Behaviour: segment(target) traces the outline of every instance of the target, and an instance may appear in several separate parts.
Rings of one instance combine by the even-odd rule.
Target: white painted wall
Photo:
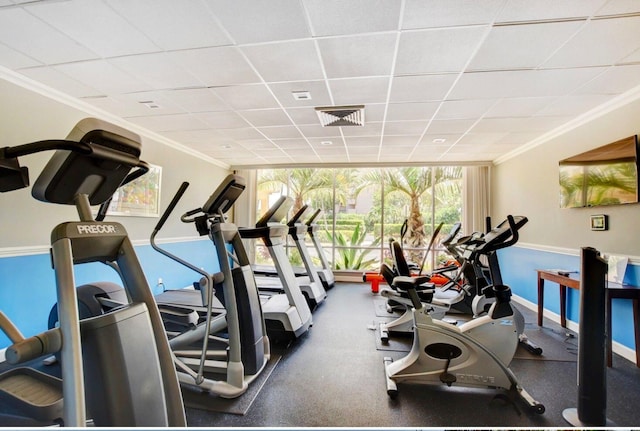
[[[640,254],[640,204],[635,204],[586,208],[560,209],[559,204],[559,178],[558,163],[561,159],[640,133],[640,98],[552,139],[545,143],[495,166],[492,171],[492,216],[497,220],[504,219],[507,214],[526,215],[530,222],[521,232],[520,243],[574,250],[577,255],[582,246],[592,246],[605,253],[622,254],[637,258]],[[608,214],[610,229],[604,232],[591,231],[589,216],[596,214]]]

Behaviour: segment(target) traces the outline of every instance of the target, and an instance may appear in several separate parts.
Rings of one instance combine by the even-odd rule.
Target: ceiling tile
[[[506,136],[507,132],[489,132],[485,133],[468,133],[461,137],[461,138],[457,143],[461,145],[486,145],[495,143]]]
[[[283,109],[266,109],[264,110],[258,110],[238,111],[238,114],[255,127],[276,126],[291,126],[292,124],[291,120],[287,115]]]
[[[239,110],[258,109],[275,108],[279,108],[276,100],[266,86],[262,84],[256,85],[243,85],[227,87],[221,87],[213,89],[214,93],[233,108]]]
[[[256,83],[260,82],[260,79],[236,47],[213,47],[211,48],[196,49],[167,53],[167,55],[174,63],[179,65],[201,81],[205,86],[223,86],[239,84]]]
[[[0,40],[5,45],[39,62],[46,64],[53,64],[86,60],[98,58],[97,54],[72,38],[47,25],[43,25],[42,21],[20,8],[5,8],[0,11]]]
[[[239,141],[243,147],[248,148],[254,151],[261,150],[274,150],[279,148],[273,143],[274,142],[264,139],[260,140],[247,140]]]
[[[298,127],[304,136],[309,138],[318,137],[341,137],[341,132],[340,127],[334,127],[332,126],[328,127],[324,127],[318,124],[316,125],[302,125]]]
[[[305,139],[302,138],[298,139],[274,139],[273,142],[277,147],[287,150],[291,149],[308,148],[309,146],[308,142]]]
[[[598,94],[600,95],[576,95],[566,96],[558,99],[535,114],[538,116],[575,116],[586,112],[593,108],[606,102],[611,99],[611,96]]]
[[[382,144],[384,146],[408,146],[412,147],[416,145],[421,139],[421,133],[417,135],[397,136],[387,136],[385,128],[385,136],[383,137]]]
[[[406,0],[402,25],[403,29],[430,28],[436,27],[459,26],[482,24],[488,24],[492,22],[494,17],[503,5],[506,0],[484,0],[480,2],[476,0],[430,0],[426,2],[423,0]]]
[[[446,75],[426,75],[404,76],[397,76],[393,78],[393,84],[391,88],[390,102],[425,102],[444,99],[455,80],[457,75],[452,74]]]
[[[543,20],[575,18],[585,18],[594,14],[605,2],[605,0],[565,0],[561,1],[551,0],[538,0],[534,1],[526,0],[508,0],[505,7],[501,9],[496,18],[496,22],[521,22]]]
[[[83,100],[108,112],[112,112],[124,118],[185,113],[185,110],[157,93],[150,92],[148,93],[139,93],[124,95],[120,95],[101,97],[96,98],[92,97],[83,99]],[[148,104],[139,103],[142,101],[153,102],[154,108],[150,108]]]
[[[300,81],[298,82],[272,83],[268,85],[282,106],[286,108],[324,106],[330,106],[332,103],[325,81]],[[307,100],[296,100],[293,96],[292,92],[309,92],[311,99]]]
[[[472,99],[470,100],[451,100],[442,102],[442,103],[435,117],[437,119],[470,119],[477,118],[483,115],[496,101],[492,99]]]
[[[384,126],[384,130],[385,138],[387,134],[388,135],[421,135],[424,131],[428,125],[428,121],[423,120],[419,121],[387,121]]]
[[[640,16],[622,18],[591,20],[570,40],[547,61],[542,66],[546,68],[598,66],[615,64],[631,54],[640,47],[640,40],[638,28],[640,27]]]
[[[34,59],[27,56],[20,52],[1,43],[0,44],[0,64],[10,69],[18,69],[30,67],[37,66],[41,65],[42,63]]]
[[[427,130],[428,135],[437,134],[437,135],[444,134],[456,134],[465,132],[474,124],[475,120],[471,119],[472,120],[465,119],[459,120],[433,120]]]
[[[200,87],[204,84],[183,68],[180,64],[175,62],[172,58],[164,53],[157,53],[123,57],[111,59],[108,61],[121,70],[130,75],[135,77],[158,90],[193,87]]]
[[[107,4],[128,21],[134,25],[159,47],[165,50],[171,50],[228,45],[233,43],[218,23],[203,1],[189,1],[177,2],[173,0],[107,0]]]
[[[351,148],[354,147],[378,147],[381,140],[379,136],[349,136],[345,138],[347,146]]]
[[[367,122],[364,126],[357,126],[341,127],[343,135],[346,137],[355,136],[380,136],[382,129],[382,123]]]
[[[208,0],[208,3],[224,27],[228,31],[235,43],[242,44],[280,40],[288,40],[309,37],[310,31],[307,25],[304,11],[299,1],[281,0],[271,0],[267,2],[257,2],[250,0],[235,0],[231,2],[227,0]]]
[[[159,47],[152,42],[149,38],[104,3],[100,1],[73,0],[62,2],[39,2],[24,7],[27,11],[94,52],[104,58],[159,51]]]
[[[46,85],[54,89],[75,97],[86,97],[103,95],[104,93],[95,88],[90,87],[51,67],[34,67],[20,70],[20,74]]]
[[[206,128],[206,124],[189,114],[178,114],[174,115],[162,115],[143,117],[135,117],[129,118],[129,121],[133,122],[143,127],[160,132],[169,131],[197,130]]]
[[[640,4],[636,1],[633,0],[629,1],[612,0],[608,0],[603,7],[602,7],[596,11],[595,16],[606,16],[620,14],[627,14],[640,12]]]
[[[299,130],[294,126],[274,126],[270,127],[260,127],[258,130],[265,136],[270,139],[283,139],[287,138],[292,139],[298,138],[302,136]]]
[[[528,97],[526,98],[506,98],[498,100],[485,114],[485,117],[524,117],[531,116],[557,98],[553,97]]]
[[[420,148],[432,149],[446,149],[457,141],[462,137],[464,132],[459,133],[455,134],[443,133],[429,133],[423,135],[422,139],[419,144]]]
[[[312,107],[303,107],[301,108],[291,108],[285,109],[287,113],[296,125],[319,125],[319,119],[316,110]]]
[[[487,133],[491,132],[496,133],[502,132],[504,133],[523,132],[550,131],[569,119],[568,117],[542,116],[537,117],[521,118],[497,118],[481,119],[470,131],[474,133]]]
[[[564,22],[544,23],[499,26],[492,28],[488,36],[474,56],[466,70],[500,70],[537,67],[545,61],[551,54],[562,46],[584,23],[577,21]]]
[[[473,73],[464,73],[449,95],[449,99],[469,99],[548,96],[556,96],[568,94],[602,72],[603,68],[581,68],[577,69],[530,70],[514,71],[504,71]]]
[[[143,93],[139,95],[134,94],[130,97],[135,97],[139,100],[146,100],[139,97],[154,100],[154,94],[161,98],[166,99],[179,106],[188,112],[193,112],[227,111],[231,107],[227,104],[209,88],[195,88],[193,89],[181,89],[160,91],[151,93],[147,95]]]
[[[396,0],[353,0],[349,1],[337,0],[302,0],[310,20],[313,36],[325,36],[349,34],[377,32],[393,30],[397,30],[399,20],[401,3]]]
[[[218,132],[227,137],[234,140],[246,140],[265,139],[265,136],[258,131],[257,129],[253,128],[231,128],[229,129],[219,129]]]
[[[640,77],[640,64],[628,65],[611,67],[583,86],[576,90],[573,94],[607,94],[614,95],[621,94],[636,87],[639,83],[637,78]]]
[[[317,41],[328,79],[337,78],[371,76],[381,76],[388,75],[391,71],[396,41],[396,34],[378,34],[349,36],[321,39]]]
[[[231,111],[220,111],[216,112],[201,112],[192,114],[192,116],[208,126],[214,128],[219,129],[242,128],[248,127],[249,125],[238,113]]]
[[[388,105],[386,120],[388,121],[409,120],[428,120],[433,117],[440,103],[441,102],[423,102],[419,103],[392,103]]]
[[[106,95],[113,95],[133,92],[148,91],[154,89],[145,80],[141,80],[124,72],[110,63],[106,60],[94,60],[88,61],[63,64],[53,67],[58,71],[90,87],[96,88]]]
[[[463,69],[475,51],[484,34],[489,31],[489,27],[462,27],[464,28],[434,29],[406,32],[401,34],[395,71],[395,75],[404,75],[447,72],[458,72]]]
[[[306,81],[324,78],[315,43],[311,40],[303,40],[301,41],[294,41],[247,46],[243,47],[242,50],[262,78],[267,82],[290,81]]]
[[[386,102],[389,83],[389,78],[355,78],[351,79],[330,80],[329,85],[336,105],[357,105],[373,103],[382,103]]]

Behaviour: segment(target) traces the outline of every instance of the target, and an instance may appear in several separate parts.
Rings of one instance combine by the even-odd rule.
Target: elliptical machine
[[[508,368],[518,345],[518,333],[514,320],[514,313],[510,303],[511,291],[507,285],[491,285],[496,299],[486,315],[474,319],[460,326],[455,326],[432,318],[416,294],[417,278],[400,276],[394,280],[394,284],[406,290],[414,305],[413,314],[415,326],[413,344],[410,352],[404,358],[394,361],[389,357],[384,358],[387,394],[394,399],[398,393],[397,383],[408,382],[430,384],[441,384],[488,388],[502,388],[513,392],[522,398],[534,412],[541,414],[545,411],[544,406],[533,398],[522,388],[513,372]],[[486,234],[484,244],[476,251],[480,254],[487,254],[515,243],[518,239],[518,227],[512,216],[508,216],[508,225],[492,230]],[[505,231],[509,234],[506,238]]]
[[[235,398],[246,392],[248,385],[258,377],[270,359],[270,348],[258,292],[245,250],[235,225],[225,221],[225,216],[246,187],[243,177],[230,174],[220,184],[201,207],[185,212],[180,219],[185,223],[193,223],[201,236],[207,235],[215,247],[220,273],[212,275],[157,245],[155,239],[189,185],[186,181],[182,184],[155,227],[149,240],[153,248],[165,256],[201,275],[198,285],[200,290],[181,290],[182,294],[192,294],[205,305],[202,321],[191,330],[175,334],[171,337],[169,342],[173,350],[180,383],[184,386],[205,391],[226,398]],[[210,339],[221,341],[214,334],[226,328],[225,350],[213,350],[208,348]],[[213,311],[214,304],[223,306],[225,311],[219,314]],[[158,305],[166,308],[167,303]]]
[[[95,119],[86,119],[79,122],[65,140],[48,140],[0,150],[0,192],[14,190],[29,186],[28,169],[18,164],[18,157],[48,150],[57,150],[44,168],[32,188],[33,197],[44,202],[75,206],[81,221],[61,223],[53,229],[51,237],[51,256],[55,275],[58,301],[59,327],[26,339],[4,315],[0,322],[0,326],[13,343],[7,350],[6,356],[9,363],[18,364],[60,351],[62,366],[62,392],[52,394],[62,400],[62,420],[65,427],[86,426],[87,411],[96,426],[110,426],[185,427],[186,422],[180,389],[165,331],[151,291],[126,231],[120,223],[95,221],[90,206],[106,202],[120,185],[147,172],[149,166],[139,159],[141,148],[139,136],[117,126]],[[91,262],[105,262],[115,269],[121,278],[131,302],[89,319],[80,321],[74,276],[74,265]],[[36,410],[44,394],[52,393],[40,378],[16,379],[11,374],[6,381],[3,374],[3,388],[10,403],[26,412]]]

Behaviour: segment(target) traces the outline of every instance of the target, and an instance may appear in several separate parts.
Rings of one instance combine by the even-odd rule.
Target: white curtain
[[[490,208],[490,170],[489,166],[468,166],[463,168],[463,189],[464,209],[462,225],[462,231],[465,236],[477,231],[485,232],[486,218],[489,214]]]

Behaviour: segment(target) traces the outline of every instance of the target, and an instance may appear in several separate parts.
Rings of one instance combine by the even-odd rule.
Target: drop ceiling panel
[[[315,44],[312,40],[295,41],[248,46],[243,47],[242,50],[262,78],[267,82],[290,81],[303,81],[323,79],[322,69]]]
[[[154,88],[142,78],[142,80],[128,74],[106,60],[94,60],[88,61],[62,64],[54,67],[54,69],[86,85],[97,89],[106,95],[113,95],[141,91],[149,91]]]
[[[456,79],[457,75],[453,74],[447,74],[443,75],[430,75],[400,76],[394,77],[390,94],[390,102],[394,103],[401,102],[419,102],[438,101],[444,99]]]
[[[337,0],[303,0],[303,5],[307,12],[314,36],[325,36],[397,30],[401,4],[396,0],[353,0],[349,1]]]
[[[7,8],[0,10],[0,41],[11,48],[41,63],[48,64],[53,64],[93,59],[99,57],[96,53],[72,38],[53,28],[23,9],[17,8]]]
[[[279,108],[276,100],[265,85],[259,84],[257,85],[248,85],[225,87],[221,87],[213,89],[214,93],[230,106],[235,109],[240,110],[256,109]]]
[[[492,23],[494,17],[506,0],[485,0],[481,2],[474,0],[430,0],[428,3],[423,0],[406,0],[405,4],[403,20],[403,28],[408,29],[442,27],[453,26],[461,26]]]
[[[332,106],[331,98],[325,81],[317,80],[319,81],[304,81],[267,84],[282,106],[286,108],[325,106]],[[309,92],[311,100],[296,100],[293,95],[292,92]]]
[[[155,52],[160,48],[138,29],[108,6],[100,1],[71,0],[63,2],[47,2],[37,3],[24,7],[27,11],[102,57],[110,57]]]
[[[202,82],[205,86],[223,86],[239,84],[256,83],[261,82],[258,76],[236,47],[213,47],[207,48],[172,52],[167,54],[174,63],[179,65]]]
[[[192,116],[208,126],[208,127],[216,129],[245,128],[250,126],[238,113],[231,111],[219,111],[217,112],[201,112],[192,114]]]
[[[305,14],[301,2],[286,0],[271,0],[267,2],[258,2],[247,0],[237,0],[230,2],[226,0],[209,0],[208,3],[234,42],[240,44],[281,40],[287,40],[311,37],[310,30],[307,25]]]
[[[210,89],[206,88],[196,88],[194,89],[187,89],[169,90],[157,92],[134,94],[129,97],[134,97],[138,100],[155,100],[155,95],[170,101],[174,104],[181,107],[185,112],[199,112],[226,111],[232,108]]]
[[[578,34],[554,54],[543,66],[551,68],[564,67],[576,67],[614,65],[640,48],[640,16],[612,19],[602,19],[589,21]]]
[[[446,72],[460,72],[470,59],[483,37],[483,34],[489,31],[489,26],[469,27],[446,29],[435,29],[407,32],[401,34],[395,71],[396,75],[404,75]]]
[[[375,77],[373,78],[358,78],[350,79],[330,80],[329,83],[335,105],[355,105],[375,103],[386,103],[389,83],[389,78],[384,77],[382,78]]]
[[[232,41],[218,23],[204,1],[193,1],[177,2],[173,0],[107,0],[107,4],[128,21],[138,28],[156,45],[165,50],[173,50],[213,46],[230,45]]]
[[[266,109],[262,110],[256,110],[238,111],[238,114],[255,127],[276,126],[291,126],[292,124],[291,120],[287,115],[285,111],[281,109]]]
[[[428,125],[428,121],[420,120],[415,121],[386,121],[384,129],[385,138],[387,134],[388,135],[421,135],[424,131]]]
[[[498,100],[493,106],[486,111],[485,116],[489,118],[494,117],[524,117],[533,115],[541,109],[557,98],[553,97],[527,97],[525,98],[506,98]]]
[[[19,73],[36,81],[69,95],[76,97],[89,97],[102,95],[105,93],[80,82],[61,72],[51,67],[33,67],[35,68],[22,69]]]
[[[172,131],[195,130],[206,129],[206,124],[189,114],[177,114],[175,115],[163,115],[143,117],[133,117],[128,120],[143,127],[158,131],[159,132]]]
[[[41,65],[42,63],[34,59],[29,57],[18,51],[0,42],[0,64],[1,64],[10,69],[19,69]]]
[[[156,90],[194,87],[202,87],[204,84],[182,67],[179,63],[175,63],[172,58],[164,53],[158,53],[156,54],[149,54],[116,58],[108,60],[110,63],[124,72],[139,79],[142,82],[149,85]]]
[[[614,95],[621,94],[636,87],[639,83],[638,78],[640,75],[640,64],[634,65],[616,66],[607,69],[601,74],[583,86],[576,90],[573,94],[605,94]]]
[[[635,96],[640,84],[640,2],[635,0],[536,0],[428,0],[275,0],[267,2],[252,0],[191,0],[183,2],[168,0],[122,0],[4,1],[9,7],[0,8],[0,68],[12,81],[16,73],[62,92],[148,130],[234,165],[410,161],[414,162],[490,160],[531,142],[589,110],[606,107],[609,102]],[[365,104],[365,127],[321,127],[314,107]],[[310,100],[295,100],[292,91],[309,91]],[[378,159],[381,146],[390,153]]]
[[[272,126],[270,127],[262,127],[258,129],[263,135],[269,139],[293,139],[303,137],[297,127],[291,126]]]
[[[568,39],[580,29],[584,22],[577,21],[565,22],[543,23],[501,26],[492,28],[488,36],[469,65],[468,70],[500,70],[530,68],[534,68],[540,65],[565,43]]]
[[[420,103],[392,103],[388,105],[386,120],[388,121],[411,120],[427,120],[433,117],[440,103],[441,102],[424,102]]]
[[[606,0],[565,0],[561,1],[551,0],[539,0],[535,1],[525,0],[508,0],[505,7],[501,9],[496,18],[496,22],[523,22],[530,21],[589,17],[605,4]]]
[[[388,75],[391,70],[397,34],[389,33],[338,37],[317,40],[328,79],[337,78]]]
[[[489,108],[493,106],[497,101],[493,99],[473,99],[469,100],[451,100],[442,102],[438,111],[434,119],[472,119],[477,118],[485,114]]]
[[[530,70],[514,71],[504,71],[473,73],[465,73],[456,84],[449,96],[452,99],[470,99],[493,98],[553,96],[568,94],[602,72],[602,68],[580,68],[578,69]]]

